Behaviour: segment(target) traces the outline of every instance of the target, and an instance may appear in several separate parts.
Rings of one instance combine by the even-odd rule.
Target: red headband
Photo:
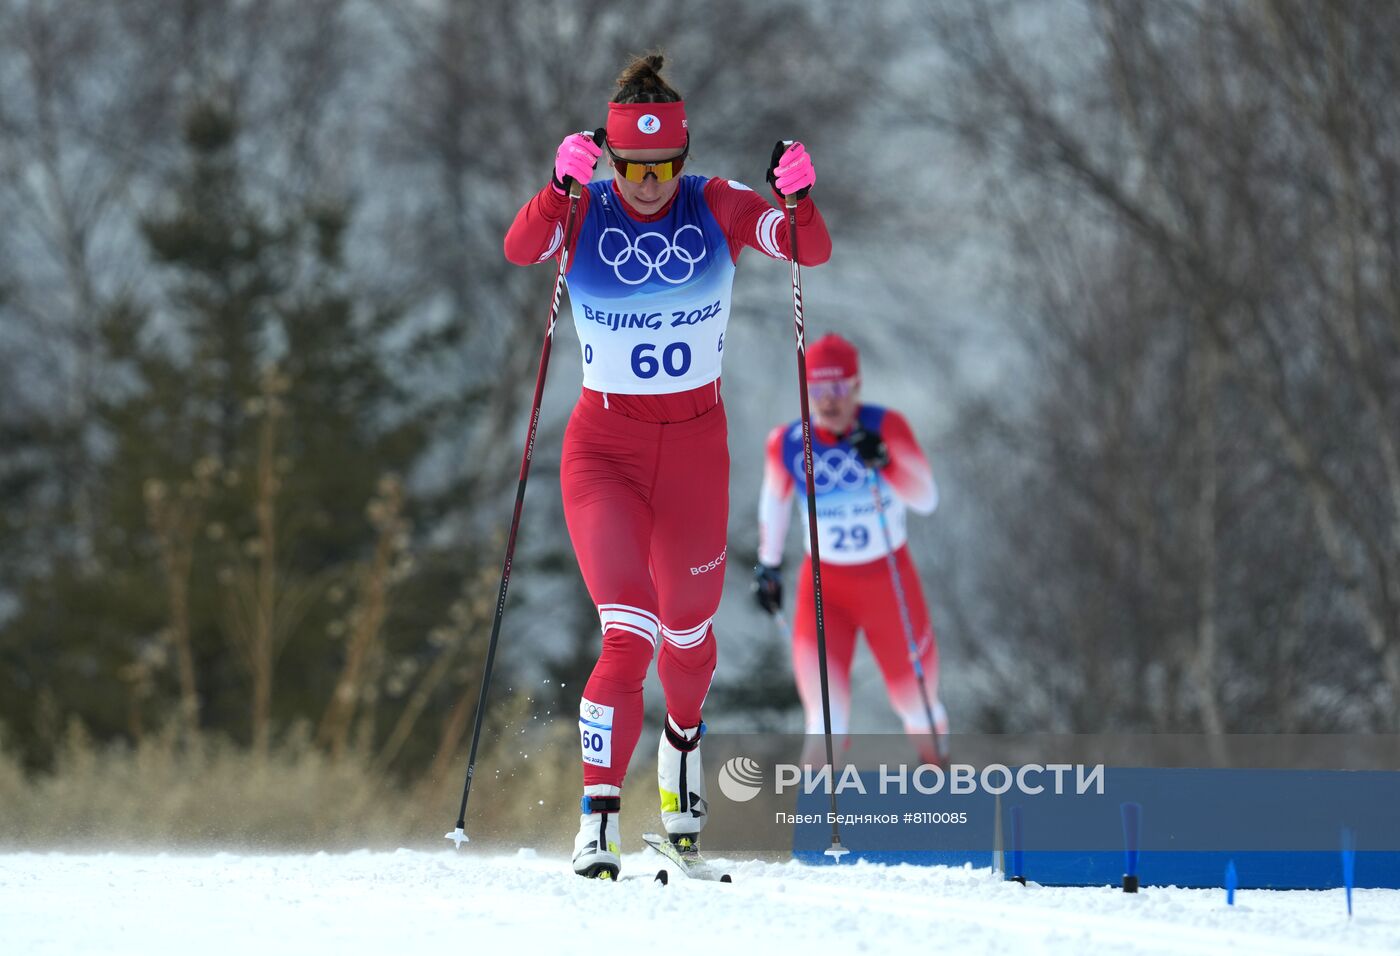
[[[659,149],[672,149],[678,152],[685,147],[688,134],[683,101],[658,103],[610,103],[606,131],[608,145],[617,150]]]

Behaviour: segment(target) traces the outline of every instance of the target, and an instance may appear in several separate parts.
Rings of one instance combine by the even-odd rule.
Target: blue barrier
[[[1134,858],[1142,886],[1221,887],[1232,860],[1238,888],[1319,889],[1343,887],[1400,888],[1400,772],[1105,768],[1102,793],[1021,793],[1014,790],[998,796],[979,790],[969,794],[879,793],[877,773],[861,772],[867,793],[838,792],[839,811],[856,819],[841,826],[841,839],[854,858],[877,862],[984,867],[996,865],[1003,850],[1019,851],[1021,873],[1031,882],[1047,885],[1116,885],[1123,878],[1125,858]],[[821,823],[799,823],[794,830],[794,855],[811,863],[828,862],[820,853],[831,843],[825,792],[799,795],[795,812],[821,818]],[[1125,845],[1124,802],[1141,805],[1133,826],[1140,829],[1138,846]],[[1355,849],[1344,855],[1339,835],[1344,828],[1354,834]],[[997,842],[1019,829],[1019,847]],[[858,822],[863,818],[898,822]]]

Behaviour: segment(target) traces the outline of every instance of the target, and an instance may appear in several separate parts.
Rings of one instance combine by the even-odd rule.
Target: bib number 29
[[[674,342],[665,346],[658,358],[656,345],[645,343],[637,345],[631,352],[631,367],[634,374],[641,379],[650,379],[656,377],[663,370],[669,377],[681,377],[690,369],[692,358],[690,348],[686,342]]]
[[[856,525],[849,528],[845,528],[838,526],[832,528],[834,535],[834,550],[843,551],[860,551],[865,549],[870,543],[869,531],[864,526]]]

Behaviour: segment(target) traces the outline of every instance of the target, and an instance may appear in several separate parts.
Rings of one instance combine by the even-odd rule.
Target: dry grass
[[[0,748],[0,849],[234,851],[389,849],[400,847],[441,850],[451,845],[441,837],[455,825],[466,762],[464,750],[447,778],[398,783],[372,772],[369,760],[351,748],[337,761],[313,745],[309,728],[296,728],[274,742],[265,758],[220,738],[182,735],[175,729],[147,736],[139,746],[99,748],[75,725],[52,773],[26,776],[13,755]],[[563,850],[576,830],[580,781],[576,732],[572,722],[553,721],[543,725],[529,717],[525,700],[503,703],[504,730],[493,739],[484,739],[475,774],[466,830],[476,846]],[[642,767],[629,791],[641,805],[652,809],[653,772]],[[635,819],[638,833],[647,821]]]

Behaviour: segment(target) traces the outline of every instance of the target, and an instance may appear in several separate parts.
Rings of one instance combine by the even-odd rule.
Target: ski
[[[682,846],[663,835],[649,833],[642,836],[644,843],[667,859],[689,878],[714,881],[732,884],[732,877],[704,859],[699,852],[688,839],[682,837]]]
[[[662,869],[653,873],[642,872],[638,873],[615,873],[610,870],[604,870],[593,876],[588,876],[584,874],[576,874],[587,879],[599,882],[608,882],[612,883],[630,881],[650,880],[663,886],[667,885],[669,880],[668,870]]]

